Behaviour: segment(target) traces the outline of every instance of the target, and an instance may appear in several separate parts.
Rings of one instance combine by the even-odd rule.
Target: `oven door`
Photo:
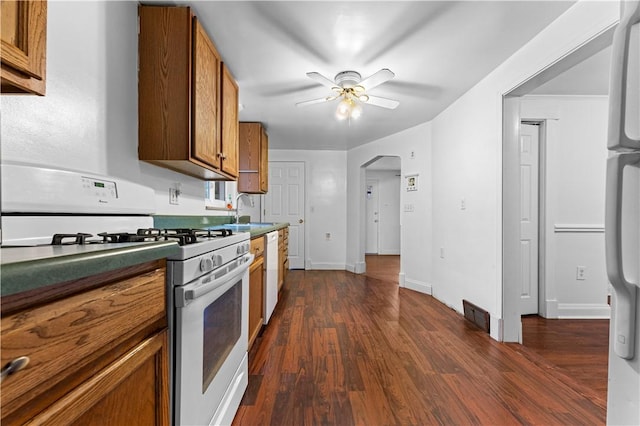
[[[229,415],[232,420],[238,405],[231,407],[234,400],[238,403],[246,387],[247,376],[248,306],[248,269],[254,255],[247,255],[190,283],[175,289],[175,381],[174,413],[176,425],[208,425],[215,418],[220,419],[220,410],[233,410]],[[237,385],[244,380],[244,386]]]

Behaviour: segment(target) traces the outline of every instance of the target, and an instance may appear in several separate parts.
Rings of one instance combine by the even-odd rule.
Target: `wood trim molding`
[[[554,224],[554,232],[557,233],[604,233],[605,230],[604,225],[596,224]]]

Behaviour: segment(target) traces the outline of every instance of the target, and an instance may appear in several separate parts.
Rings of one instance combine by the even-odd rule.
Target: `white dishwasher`
[[[264,324],[268,324],[270,318],[277,303],[278,297],[278,231],[274,231],[266,234],[266,277],[264,291],[264,305],[265,309],[264,316]]]

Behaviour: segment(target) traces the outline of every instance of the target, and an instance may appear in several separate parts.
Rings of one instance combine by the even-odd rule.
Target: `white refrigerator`
[[[609,342],[609,372],[607,414],[607,425],[640,425],[640,221],[640,0],[623,1],[621,2],[621,19],[615,31],[612,52],[609,99],[608,147],[605,224],[606,260],[608,277],[613,289]]]

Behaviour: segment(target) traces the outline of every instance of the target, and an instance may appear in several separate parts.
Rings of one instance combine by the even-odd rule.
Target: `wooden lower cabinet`
[[[141,343],[105,369],[32,419],[32,424],[119,425],[168,425],[168,401],[161,396],[168,393],[167,380],[158,380],[158,372],[163,371],[167,364],[167,331],[163,331]]]
[[[283,265],[283,285],[287,277],[289,270],[288,248],[289,242],[289,228],[287,227],[282,230],[284,231],[283,250],[281,261]]]
[[[133,272],[110,273],[106,284],[75,292],[62,298],[34,306],[26,306],[1,318],[1,365],[26,355],[30,361],[25,368],[5,378],[1,386],[0,400],[2,413],[1,424],[54,424],[169,425],[168,352],[166,307],[165,260],[148,263],[144,272],[138,265]],[[105,281],[104,277],[96,276],[97,281]]]
[[[288,250],[288,237],[289,231],[288,227],[279,230],[278,247],[279,256],[278,267],[278,285],[279,291],[284,284],[289,269]]]
[[[254,254],[255,258],[249,269],[249,333],[248,346],[250,350],[257,337],[263,325],[264,313],[264,295],[265,265],[264,261],[265,237],[262,236],[251,240],[251,252]]]

